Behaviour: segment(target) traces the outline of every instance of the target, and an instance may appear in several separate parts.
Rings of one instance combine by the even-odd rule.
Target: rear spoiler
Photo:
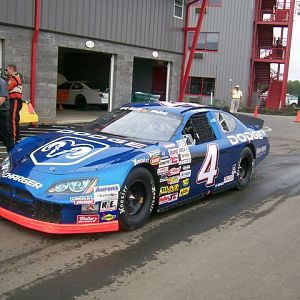
[[[231,114],[233,115],[246,126],[249,128],[256,130],[258,130],[262,129],[264,124],[264,120],[250,116],[243,114],[235,113]]]

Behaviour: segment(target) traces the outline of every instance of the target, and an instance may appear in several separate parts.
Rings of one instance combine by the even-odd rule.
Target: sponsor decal
[[[157,171],[157,173],[158,175],[167,174],[169,170],[169,168],[167,167],[162,167],[164,168],[159,168]]]
[[[191,158],[191,156],[189,152],[187,153],[180,153],[180,158],[182,161],[186,160],[190,160]]]
[[[182,179],[191,177],[191,170],[188,170],[180,172],[180,178]]]
[[[150,164],[153,165],[158,165],[160,163],[161,159],[159,156],[155,156],[150,159]]]
[[[166,147],[164,148],[168,149],[176,147],[175,143],[172,143],[168,144],[164,144],[163,147]]]
[[[186,178],[182,180],[182,183],[184,187],[187,187],[189,184],[189,178]]]
[[[171,163],[170,159],[163,159],[165,160],[161,160],[159,164],[159,168],[161,168],[169,166]]]
[[[160,195],[173,193],[178,191],[179,189],[179,184],[174,184],[174,185],[162,187],[160,189]]]
[[[168,178],[167,175],[162,175],[160,179],[161,184],[163,182],[167,182]]]
[[[149,157],[161,156],[160,155],[160,151],[161,153],[160,149],[157,149],[153,150],[149,152],[148,153]]]
[[[191,164],[191,159],[185,159],[187,160],[183,160],[179,162],[179,165],[187,165]]]
[[[235,163],[232,167],[232,175],[235,175],[237,172],[236,168],[236,164]]]
[[[179,162],[179,157],[171,157],[170,160],[171,160],[171,164],[178,164]]]
[[[180,188],[179,197],[183,197],[188,195],[190,191],[190,187],[186,187],[181,189]]]
[[[177,148],[172,148],[174,149],[170,149],[168,150],[170,158],[171,157],[175,157],[179,155],[179,149]]]
[[[177,145],[181,148],[186,148],[187,146],[186,140],[184,139],[176,141]]]
[[[149,158],[143,157],[145,158],[140,158],[138,159],[136,158],[132,160],[132,161],[134,165],[135,166],[140,164],[147,163],[149,162]]]
[[[119,184],[113,184],[115,185],[100,186],[94,187],[94,196],[95,202],[99,202],[105,200],[114,200],[118,199],[119,192],[120,188]]]
[[[34,180],[24,177],[20,175],[14,174],[8,172],[4,174],[2,174],[2,178],[10,179],[11,180],[34,188],[38,190],[39,189],[44,186],[42,184]]]
[[[169,177],[174,176],[179,174],[181,170],[181,167],[177,167],[179,168],[172,168],[168,171],[168,175]]]
[[[179,176],[175,176],[173,177],[169,177],[167,181],[169,185],[171,185],[179,183],[180,177]]]
[[[257,147],[256,150],[256,157],[258,158],[266,154],[267,152],[267,147],[268,146],[264,145],[260,147]]]
[[[191,168],[191,166],[189,165],[183,165],[182,168],[183,171],[190,170]]]
[[[118,200],[117,199],[113,200],[101,201],[100,206],[100,212],[112,211],[117,209],[117,204]]]
[[[231,175],[225,176],[224,179],[224,184],[234,181],[234,176],[232,173]]]
[[[92,224],[99,223],[99,215],[95,215],[97,214],[93,215],[77,215],[77,224]]]
[[[166,195],[159,197],[159,205],[160,205],[173,202],[178,200],[178,193],[172,193],[174,194]]]
[[[65,136],[54,140],[39,148],[30,154],[31,159],[35,165],[63,166],[74,165],[79,163],[109,148],[109,146],[101,142],[96,141],[92,141],[84,138],[78,137]]]
[[[81,213],[85,214],[94,213],[98,213],[99,209],[99,204],[83,204],[81,207]]]
[[[103,213],[105,214],[101,214],[101,221],[108,222],[113,220],[116,219],[117,215],[116,217],[116,214],[108,213]]]
[[[146,147],[146,145],[141,143],[134,142],[130,142],[127,140],[126,139],[110,138],[104,135],[87,133],[88,132],[77,132],[72,130],[65,129],[57,131],[59,133],[67,134],[71,134],[75,136],[79,136],[81,137],[83,136],[93,140],[87,140],[91,142],[95,142],[94,140],[108,141],[109,142],[119,144],[123,144],[123,145],[139,149],[142,148]],[[109,147],[109,146],[105,144],[105,145]]]
[[[75,205],[90,204],[94,204],[95,202],[94,198],[91,196],[73,196],[75,197],[71,197],[70,200]]]
[[[241,133],[234,135],[228,135],[227,137],[229,141],[232,145],[236,145],[240,143],[251,142],[249,141],[255,140],[259,140],[263,139],[266,135],[264,131],[262,130],[256,131],[252,130],[254,131],[249,131],[242,133]]]

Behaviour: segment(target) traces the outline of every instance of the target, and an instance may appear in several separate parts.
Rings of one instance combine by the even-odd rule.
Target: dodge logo
[[[106,149],[110,147],[102,142],[88,140],[88,139],[66,136],[67,137],[62,137],[48,143],[39,148],[30,154],[31,159],[35,165],[62,165],[60,166],[74,165],[92,156],[93,156]]]

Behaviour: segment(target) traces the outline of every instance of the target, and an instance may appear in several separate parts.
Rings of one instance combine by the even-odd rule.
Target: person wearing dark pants
[[[22,108],[22,80],[21,75],[17,73],[17,69],[15,65],[11,64],[10,64],[6,66],[6,71],[9,77],[8,86],[10,105],[11,128],[14,140],[16,142],[21,139],[20,138],[20,131],[19,127],[20,117],[19,113]]]
[[[6,148],[8,152],[14,147],[14,143],[10,126],[10,121],[9,104],[8,95],[7,84],[5,80],[0,77],[0,121],[1,119],[0,128],[0,140],[2,141]]]

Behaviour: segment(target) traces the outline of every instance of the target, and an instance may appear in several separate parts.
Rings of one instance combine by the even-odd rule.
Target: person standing
[[[243,95],[239,85],[236,85],[234,89],[232,89],[231,94],[231,99],[232,97],[230,111],[232,113],[237,113],[238,110],[241,105],[242,101],[242,99]]]
[[[9,104],[8,95],[7,82],[2,78],[0,76],[0,118],[1,122],[0,127],[0,139],[4,144],[8,152],[14,147],[14,145],[10,124]]]
[[[8,86],[9,95],[10,107],[11,127],[14,141],[16,142],[21,139],[20,138],[20,132],[19,127],[20,117],[19,113],[22,108],[22,80],[21,75],[17,73],[17,68],[14,64],[10,64],[6,66],[6,71],[9,77]]]

